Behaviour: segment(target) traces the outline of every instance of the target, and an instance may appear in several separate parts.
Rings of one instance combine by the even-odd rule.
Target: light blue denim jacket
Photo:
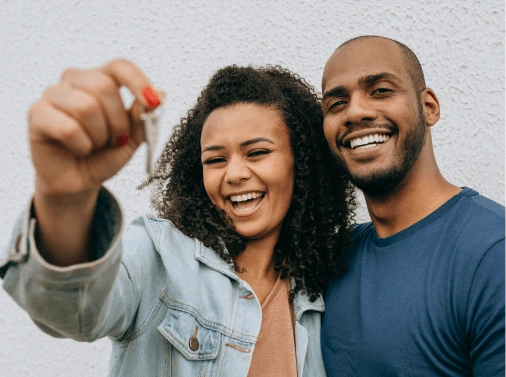
[[[250,286],[238,277],[232,267],[199,241],[186,236],[167,220],[145,216],[137,218],[122,236],[123,216],[118,203],[106,189],[100,191],[94,223],[97,235],[98,261],[61,268],[48,264],[37,251],[34,236],[36,220],[30,216],[31,205],[17,221],[10,243],[0,256],[0,277],[4,279],[3,289],[27,312],[38,327],[51,336],[90,342],[108,335],[113,343],[109,376],[178,376],[182,377],[205,376],[247,376],[262,320],[261,306]],[[297,294],[294,301],[297,376],[317,377],[325,375],[320,348],[320,325],[324,304],[321,297],[311,304],[306,295]]]

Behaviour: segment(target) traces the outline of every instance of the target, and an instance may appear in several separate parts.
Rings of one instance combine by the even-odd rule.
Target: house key
[[[140,118],[143,122],[144,138],[147,146],[146,153],[146,172],[149,176],[153,174],[153,156],[155,148],[157,142],[158,132],[158,119],[159,121],[158,113],[154,111],[150,113],[147,113],[145,108],[141,106],[141,111]]]

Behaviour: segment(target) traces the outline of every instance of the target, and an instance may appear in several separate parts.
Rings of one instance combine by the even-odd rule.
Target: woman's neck
[[[278,278],[279,273],[274,268],[274,251],[278,236],[273,239],[248,240],[245,250],[234,259],[236,266],[236,270],[241,279],[248,283],[255,293],[261,305],[262,304],[274,286]]]
[[[274,251],[278,238],[278,234],[267,238],[248,240],[244,251],[234,258],[234,262],[237,270],[241,277],[242,278],[247,281],[252,279],[255,280],[272,280],[277,278],[277,273],[274,269]]]

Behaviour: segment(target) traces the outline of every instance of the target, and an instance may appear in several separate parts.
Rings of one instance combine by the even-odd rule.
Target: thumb
[[[131,141],[136,149],[144,140],[143,122],[141,119],[141,114],[146,112],[150,113],[158,109],[160,105],[154,108],[145,108],[143,104],[137,100],[133,102],[133,103],[128,113],[130,121],[130,129]],[[160,102],[162,105],[167,95],[166,92],[158,90],[154,90],[157,96],[160,100]]]
[[[144,140],[144,135],[143,122],[141,119],[141,114],[144,110],[144,105],[136,100],[128,111],[130,126],[130,136],[124,134],[118,138],[116,145],[98,151],[87,159],[88,166],[93,183],[101,184],[112,177],[119,172],[123,166],[127,164],[134,154],[137,149]],[[166,97],[166,93],[161,91],[156,91],[161,101]],[[150,112],[155,109],[151,108],[146,111]]]

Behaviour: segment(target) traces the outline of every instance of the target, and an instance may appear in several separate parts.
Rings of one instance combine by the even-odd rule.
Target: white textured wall
[[[158,87],[169,93],[161,140],[168,138],[171,128],[193,103],[210,76],[216,69],[229,64],[281,64],[299,73],[320,90],[320,76],[326,60],[338,44],[351,37],[366,34],[384,35],[405,43],[416,52],[424,68],[428,85],[434,89],[440,99],[442,117],[433,131],[437,158],[444,175],[453,183],[472,187],[504,205],[504,79],[504,0],[416,1],[286,0],[280,1],[156,0],[144,1],[95,0],[91,1],[65,0],[31,1],[0,0],[0,185],[0,248],[6,245],[15,219],[29,199],[33,189],[33,174],[27,141],[26,113],[31,103],[38,99],[46,86],[57,81],[62,71],[68,66],[91,67],[118,56],[129,58],[143,68]],[[0,288],[0,377],[106,376],[110,346],[107,339],[90,345],[51,338],[41,332]],[[128,223],[137,215],[148,210],[149,193],[134,190],[144,176],[144,147],[141,147],[130,163],[106,185],[115,192],[125,208]],[[359,220],[368,218],[362,208]]]

